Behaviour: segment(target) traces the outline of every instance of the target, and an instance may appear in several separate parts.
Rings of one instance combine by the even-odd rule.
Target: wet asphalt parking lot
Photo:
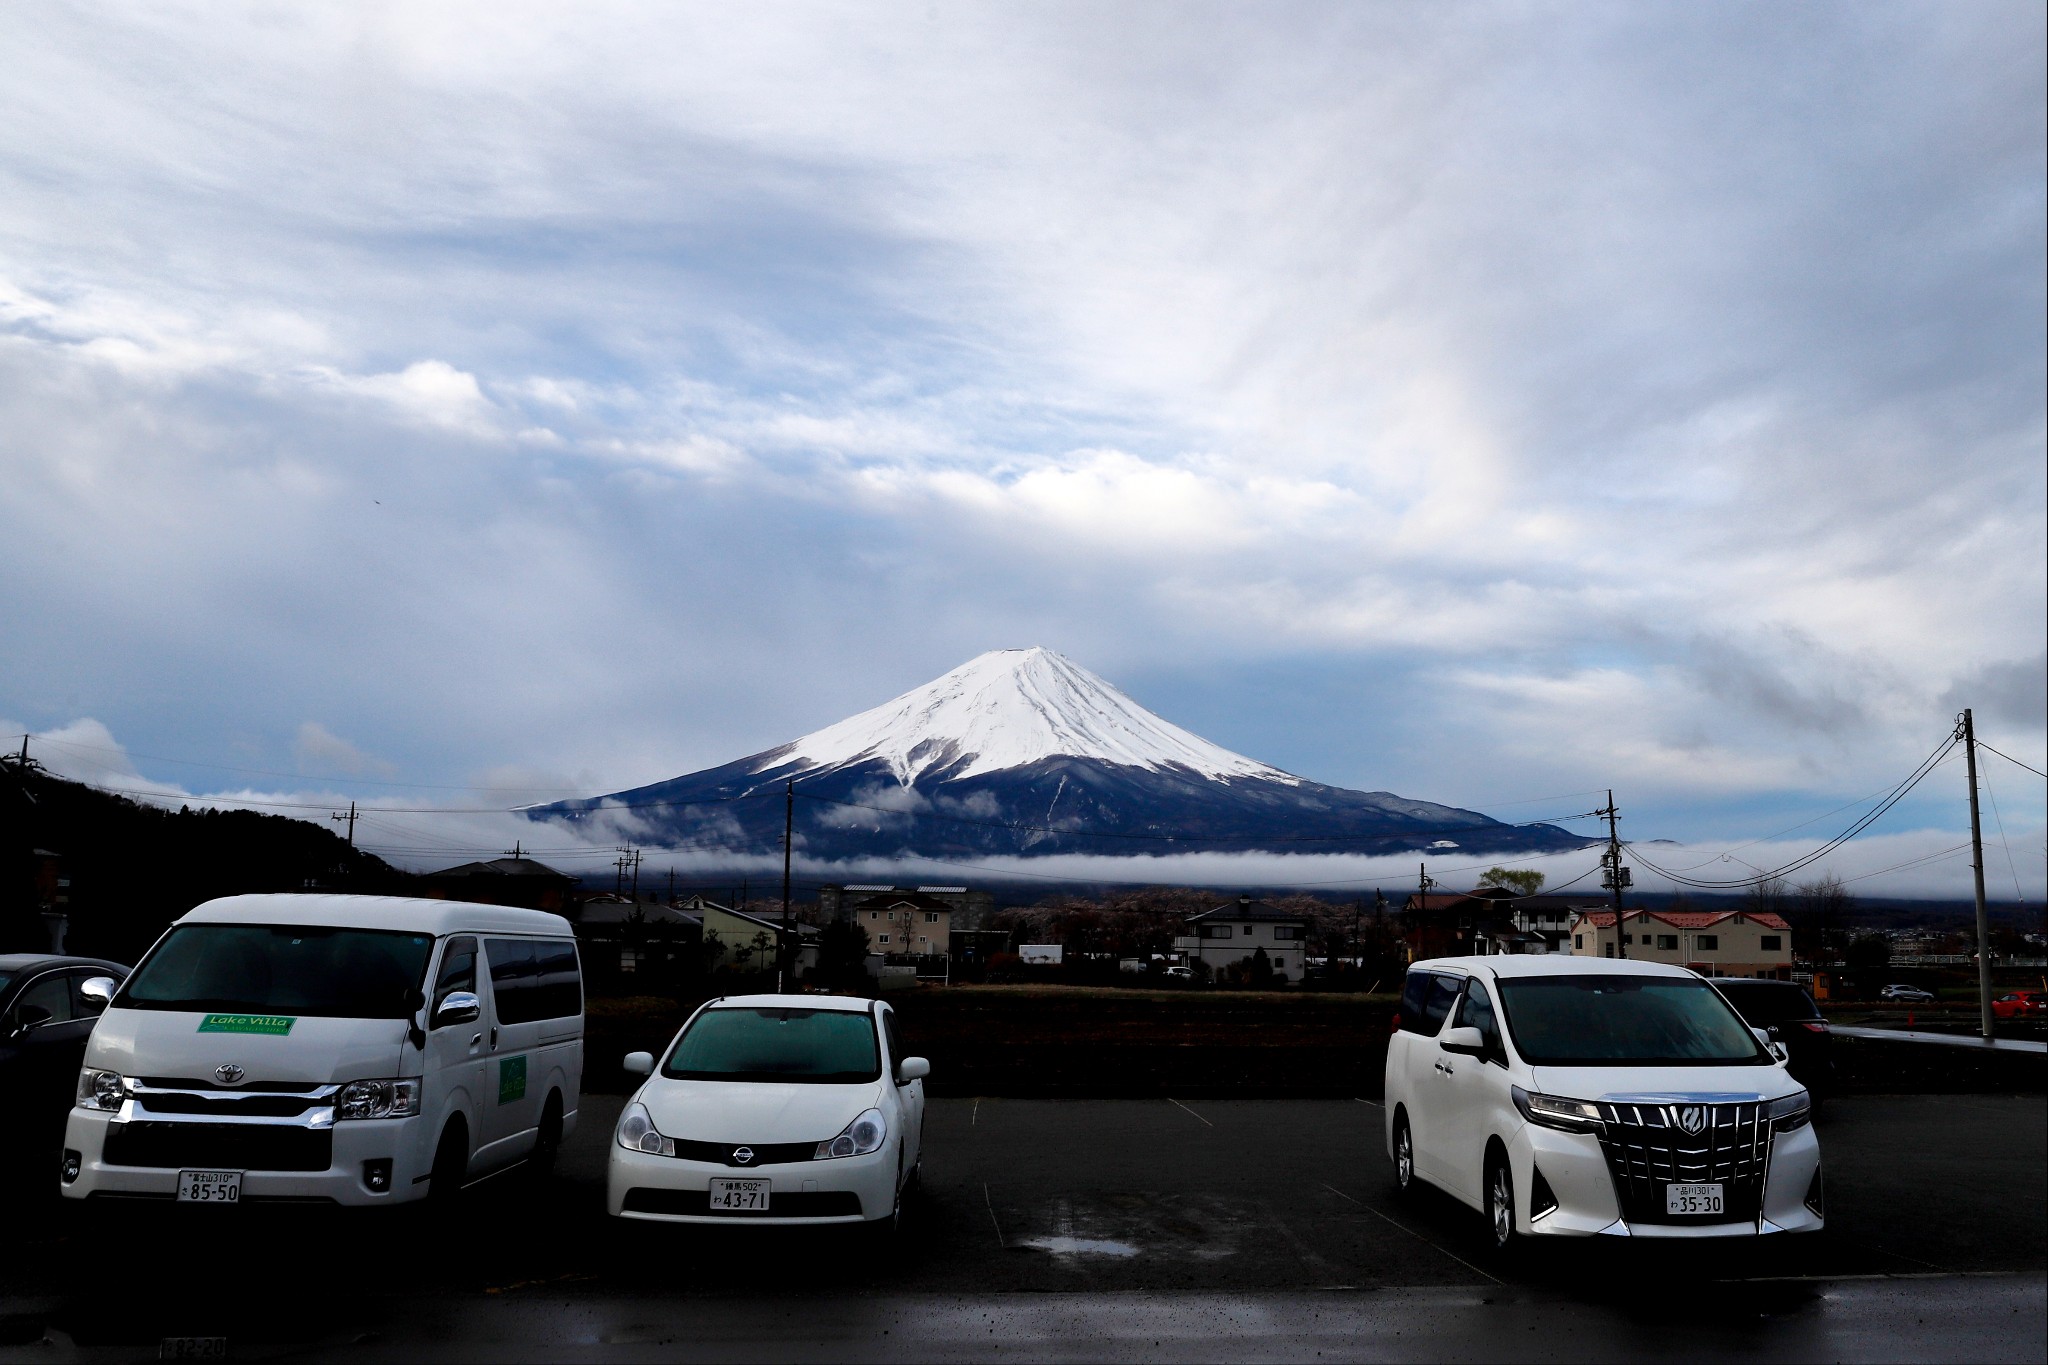
[[[1829,1230],[1780,1248],[1545,1245],[1517,1265],[1493,1259],[1477,1214],[1443,1197],[1396,1198],[1381,1136],[1382,1111],[1371,1101],[947,1099],[928,1106],[924,1186],[893,1246],[836,1229],[684,1228],[617,1223],[602,1214],[602,1171],[620,1096],[590,1095],[556,1179],[539,1184],[514,1173],[476,1188],[453,1219],[431,1223],[414,1211],[87,1209],[17,1181],[0,1293],[0,1359],[153,1359],[166,1338],[248,1359],[1648,1359],[2048,1359],[2048,1102],[2036,1095],[1856,1096],[1834,1100],[1819,1121],[1829,1180]]]

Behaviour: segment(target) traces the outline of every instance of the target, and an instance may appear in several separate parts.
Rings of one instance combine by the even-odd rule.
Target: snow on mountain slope
[[[1056,756],[1073,756],[1151,770],[1179,767],[1222,782],[1247,777],[1300,786],[1300,778],[1219,747],[1154,715],[1098,676],[1053,651],[1038,647],[990,651],[887,703],[814,732],[761,756],[757,771],[796,765],[799,771],[810,772],[873,761],[883,762],[906,787],[928,773],[947,782],[1013,768]]]

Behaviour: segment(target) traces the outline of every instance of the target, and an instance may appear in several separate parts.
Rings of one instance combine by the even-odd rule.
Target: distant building
[[[1187,932],[1175,938],[1173,948],[1217,971],[1252,956],[1262,948],[1278,979],[1300,982],[1304,978],[1309,920],[1280,910],[1244,895],[1235,901],[1188,917],[1184,922]]]
[[[575,879],[535,860],[521,856],[511,856],[488,861],[467,863],[424,874],[421,894],[428,897],[542,910],[560,914],[567,914]]]
[[[1786,921],[1776,913],[1743,911],[1698,912],[1636,910],[1624,911],[1621,943],[1630,958],[1685,967],[1705,975],[1792,979],[1791,931]],[[1572,950],[1576,955],[1612,958],[1617,955],[1615,911],[1581,913],[1572,926]]]
[[[605,894],[585,898],[576,921],[577,936],[582,943],[585,968],[597,972],[615,970],[622,974],[654,974],[672,967],[678,955],[702,939],[702,915],[658,902]]]
[[[1404,937],[1410,962],[1434,957],[1512,953],[1570,953],[1570,928],[1580,914],[1598,908],[1593,897],[1520,895],[1509,889],[1488,886],[1463,893],[1411,893],[1403,903]]]
[[[980,929],[993,909],[993,893],[956,885],[899,886],[887,884],[824,885],[819,891],[819,917],[821,922],[837,918],[856,904],[878,896],[921,896],[942,902],[949,912],[948,929]],[[861,922],[865,928],[868,922],[863,918]]]
[[[949,954],[954,903],[938,895],[892,888],[841,902],[841,912],[867,932],[870,950],[887,955],[943,956]]]
[[[700,917],[704,944],[718,946],[719,954],[714,966],[744,962],[750,968],[772,970],[779,964],[785,930],[779,921],[738,911],[695,895],[683,904]],[[793,941],[795,967],[799,976],[815,965],[818,957],[818,928],[792,921],[788,931]],[[749,955],[743,959],[738,956],[743,951]]]

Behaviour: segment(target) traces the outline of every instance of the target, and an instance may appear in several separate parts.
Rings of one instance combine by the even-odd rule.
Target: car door
[[[79,1017],[74,986],[67,971],[61,969],[45,972],[22,985],[0,1026],[0,1037],[15,1051],[17,1074],[23,1078],[21,1095],[30,1098],[33,1113],[62,1115],[70,1106],[87,1039],[96,1021],[93,1016]]]
[[[1463,990],[1463,975],[1445,972],[1431,972],[1420,1016],[1415,1025],[1415,1037],[1407,1051],[1407,1082],[1410,1099],[1410,1121],[1416,1172],[1433,1183],[1445,1185],[1450,1168],[1441,1138],[1446,1105],[1453,1099],[1445,1088],[1454,1070],[1437,1041]]]
[[[1477,976],[1467,979],[1449,1027],[1475,1027],[1483,1038],[1481,1055],[1449,1051],[1437,1044],[1440,1106],[1437,1117],[1436,1146],[1441,1163],[1441,1183],[1456,1196],[1477,1206],[1483,1198],[1484,1155],[1487,1139],[1506,1128],[1505,1110],[1511,1103],[1506,1052],[1492,996],[1486,982]]]
[[[488,1048],[488,1020],[481,1008],[478,967],[479,945],[475,935],[455,935],[444,939],[434,975],[428,1017],[429,1027],[423,1063],[423,1112],[438,1117],[429,1141],[437,1143],[450,1115],[461,1114],[467,1126],[473,1155],[484,1138],[480,1126],[480,1100],[485,1086]],[[477,1018],[436,1025],[435,1016],[452,995],[460,993],[479,995],[480,1011]]]
[[[544,1004],[534,942],[524,939],[485,937],[482,944],[491,989],[486,1035],[488,1073],[480,1103],[483,1114],[483,1151],[485,1164],[504,1164],[526,1155],[539,1119],[541,1078],[535,1074],[540,1033],[539,1016]]]
[[[916,1168],[920,1159],[924,1111],[924,1086],[922,1078],[895,1085],[904,1137],[903,1170],[908,1171]],[[883,1005],[880,1009],[887,1052],[885,1077],[893,1081],[898,1067],[906,1055],[893,1009]]]

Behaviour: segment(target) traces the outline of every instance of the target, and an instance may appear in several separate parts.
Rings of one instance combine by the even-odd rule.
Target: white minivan
[[[266,894],[229,897],[201,904],[171,925],[124,983],[88,981],[83,993],[111,997],[88,1045],[65,1140],[61,1193],[70,1198],[123,1197],[198,1203],[284,1201],[376,1205],[451,1194],[467,1181],[522,1162],[549,1168],[577,1117],[584,1061],[581,967],[571,925],[557,914],[467,902],[332,894]]]
[[[1400,1188],[1425,1180],[1486,1214],[1500,1249],[1528,1236],[1618,1236],[1692,1239],[1819,1231],[1824,1221],[1820,1152],[1810,1121],[1810,1098],[1762,1033],[1749,1028],[1708,980],[1684,968],[1639,961],[1548,955],[1497,955],[1427,960],[1409,968],[1385,1068],[1385,1136]]]

